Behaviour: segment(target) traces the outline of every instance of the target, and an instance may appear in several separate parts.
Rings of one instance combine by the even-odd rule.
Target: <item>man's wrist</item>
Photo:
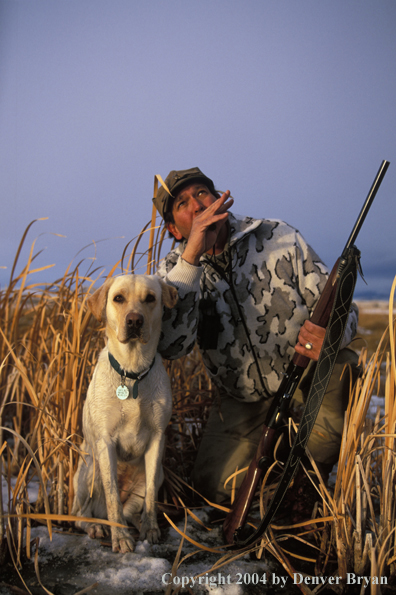
[[[195,292],[200,292],[200,281],[203,270],[202,266],[197,267],[185,261],[182,256],[178,260],[177,264],[172,268],[166,276],[168,282],[178,288],[180,296],[184,297],[188,293],[192,291]]]
[[[188,249],[186,248],[183,253],[182,256],[183,260],[192,265],[193,266],[199,267],[200,265],[200,256],[202,255],[198,255],[195,253],[189,253]]]

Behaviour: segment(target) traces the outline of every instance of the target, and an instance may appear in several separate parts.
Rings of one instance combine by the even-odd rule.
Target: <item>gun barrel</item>
[[[355,242],[359,232],[362,226],[373,201],[388,168],[390,163],[389,161],[383,160],[369,192],[354,227],[346,244],[343,253],[344,255]]]

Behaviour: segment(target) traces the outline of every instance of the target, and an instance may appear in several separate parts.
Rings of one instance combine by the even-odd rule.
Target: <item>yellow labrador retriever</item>
[[[129,520],[140,529],[139,539],[146,539],[151,543],[156,543],[160,535],[157,519],[156,504],[158,490],[163,480],[162,458],[164,447],[164,433],[171,415],[172,405],[170,381],[157,350],[161,329],[163,305],[171,309],[177,302],[177,290],[155,276],[137,275],[126,275],[109,279],[88,299],[88,304],[95,317],[106,323],[107,344],[100,354],[88,391],[83,411],[84,458],[80,459],[74,482],[75,493],[72,514],[84,517],[106,519],[125,526]],[[133,551],[135,543],[127,528],[111,526],[112,550],[122,552]],[[80,521],[76,524],[93,538],[103,538],[108,532],[107,525]]]

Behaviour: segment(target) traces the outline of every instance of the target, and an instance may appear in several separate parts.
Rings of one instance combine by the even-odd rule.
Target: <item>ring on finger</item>
[[[312,343],[308,342],[305,345],[305,349],[308,350],[312,350],[313,347]]]

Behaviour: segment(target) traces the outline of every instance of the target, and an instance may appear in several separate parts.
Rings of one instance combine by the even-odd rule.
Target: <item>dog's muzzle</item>
[[[128,339],[141,338],[142,329],[144,322],[144,317],[140,314],[133,312],[127,314],[126,319],[126,332]]]

